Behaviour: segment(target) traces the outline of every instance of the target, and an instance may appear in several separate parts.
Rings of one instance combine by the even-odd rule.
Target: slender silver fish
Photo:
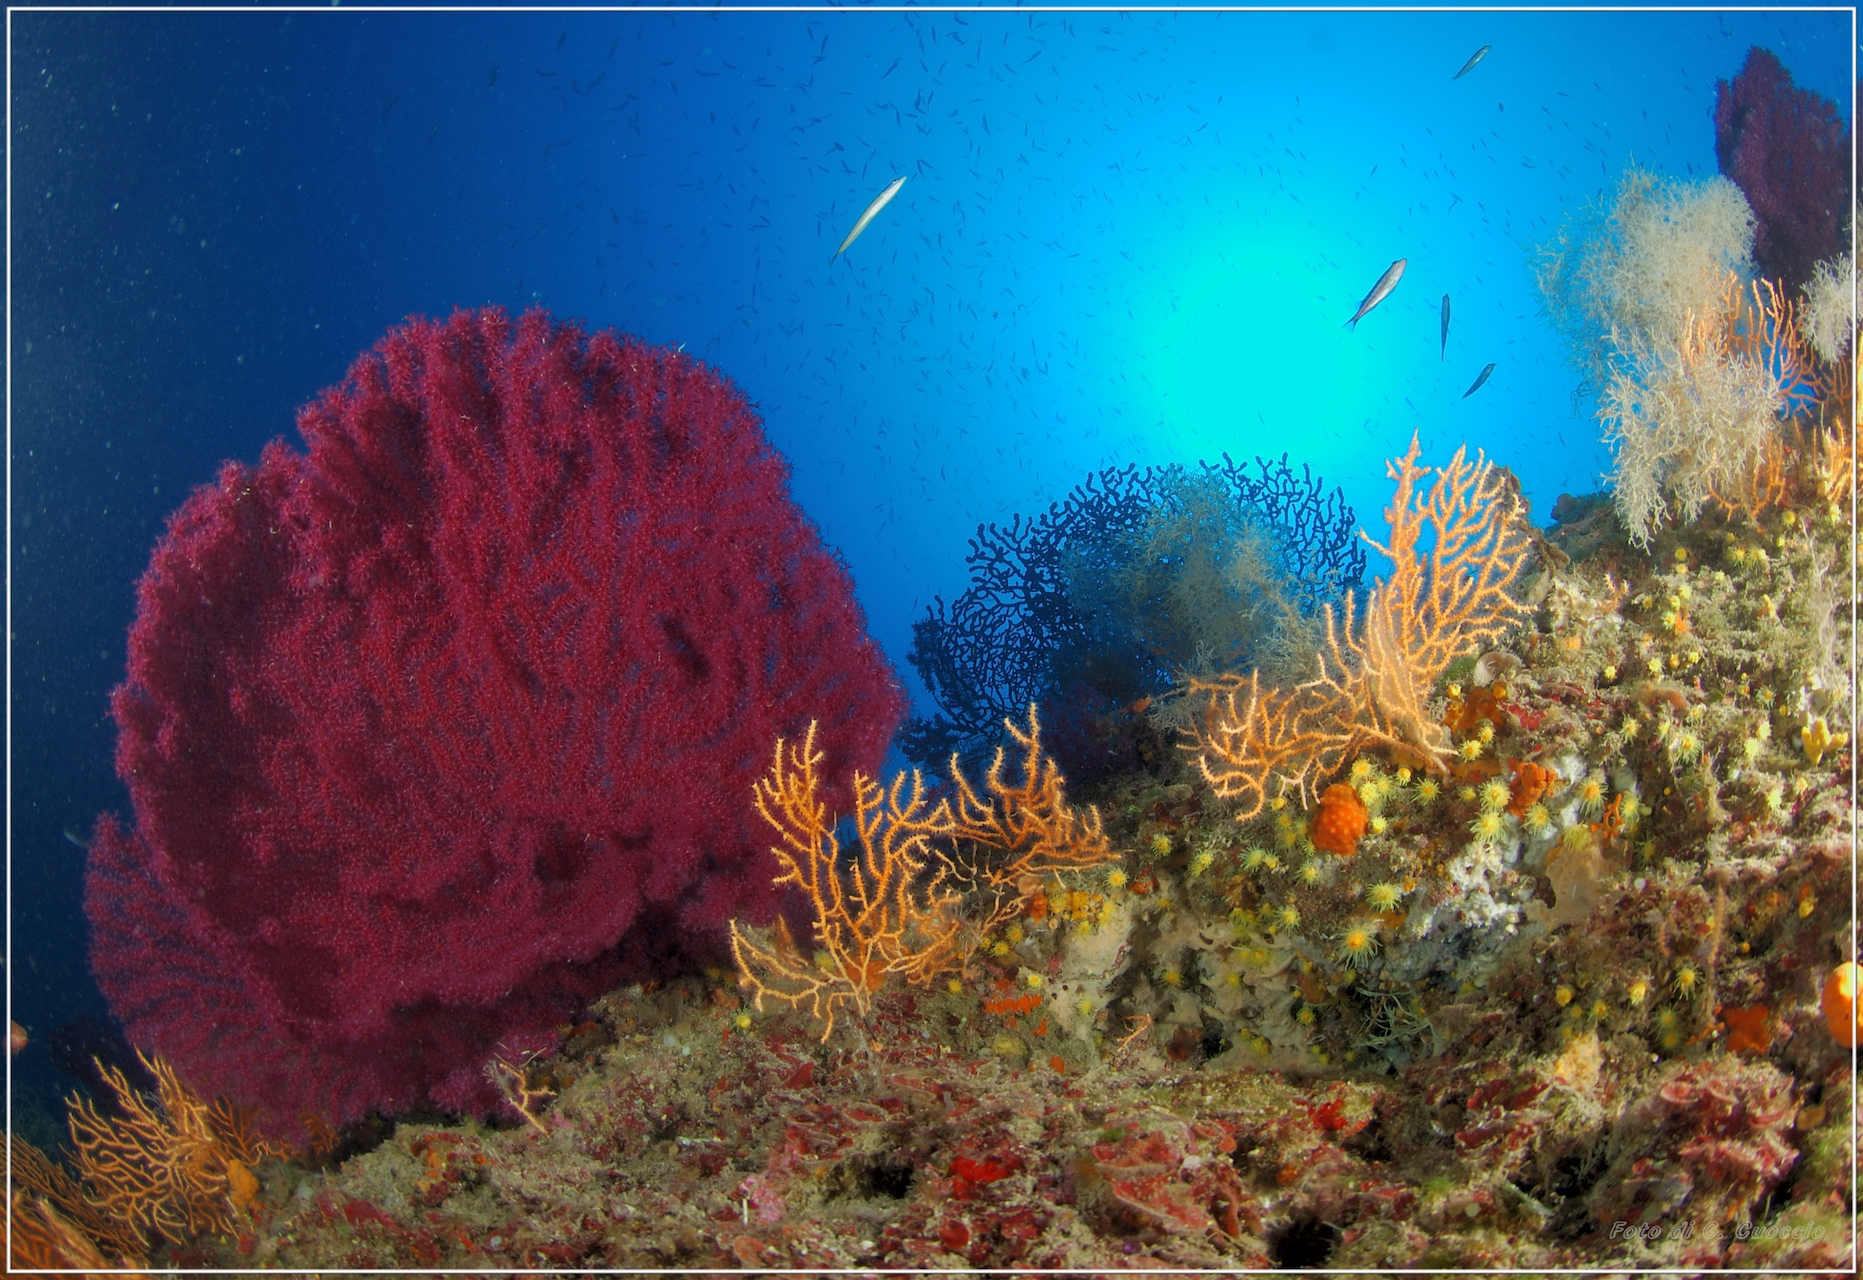
[[[1354,328],[1360,319],[1392,292],[1402,275],[1406,264],[1406,259],[1400,258],[1392,263],[1361,302],[1353,316],[1346,322],[1348,326]]]
[[[1489,362],[1480,372],[1472,384],[1464,394],[1463,398],[1468,398],[1484,385],[1496,366],[1494,362]]]
[[[1450,296],[1446,293],[1442,296],[1441,309],[1441,348],[1439,352],[1439,361],[1446,357],[1446,342],[1449,329],[1451,312]]]
[[[1451,79],[1458,79],[1473,69],[1490,51],[1491,45],[1485,44],[1473,53],[1461,68]]]
[[[868,205],[831,258],[831,264],[842,255],[864,231],[874,218],[894,197],[900,190],[907,179],[906,174],[897,178]]]

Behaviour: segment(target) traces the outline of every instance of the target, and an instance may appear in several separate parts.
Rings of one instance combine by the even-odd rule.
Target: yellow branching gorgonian
[[[1384,746],[1398,759],[1444,775],[1453,761],[1448,732],[1429,712],[1428,699],[1452,660],[1498,638],[1526,612],[1509,591],[1525,564],[1530,538],[1511,477],[1478,454],[1471,463],[1461,448],[1424,492],[1417,485],[1431,470],[1416,463],[1421,448],[1414,432],[1408,453],[1386,467],[1397,488],[1387,512],[1389,546],[1362,537],[1392,562],[1391,572],[1360,601],[1349,591],[1341,609],[1325,608],[1325,640],[1317,678],[1291,688],[1263,688],[1258,673],[1191,681],[1191,696],[1203,698],[1203,712],[1186,746],[1217,793],[1241,801],[1238,819],[1252,819],[1273,796],[1294,792],[1310,806],[1321,785],[1352,754],[1368,746]]]
[[[780,920],[767,937],[755,937],[734,920],[730,941],[741,979],[761,1011],[767,998],[808,1010],[830,1036],[838,1011],[848,1006],[864,1016],[874,994],[894,975],[921,986],[936,976],[961,970],[981,937],[1017,915],[1054,872],[1094,866],[1113,857],[1096,810],[1079,811],[1066,805],[1059,768],[1040,749],[1038,720],[1031,705],[1027,730],[1004,721],[1022,757],[1018,777],[1010,778],[1005,751],[999,747],[979,792],[952,760],[952,794],[933,804],[919,772],[895,775],[889,787],[856,772],[852,824],[857,848],[844,858],[836,821],[820,798],[821,752],[815,748],[813,722],[801,742],[778,741],[770,771],[755,787],[755,808],[778,835],[771,851],[780,868],[775,884],[796,886],[813,908],[812,954],[805,954]]]

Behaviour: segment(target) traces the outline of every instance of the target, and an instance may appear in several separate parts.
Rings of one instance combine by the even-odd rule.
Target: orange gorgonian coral
[[[223,1101],[206,1102],[187,1089],[164,1060],[138,1054],[157,1084],[154,1100],[132,1088],[122,1070],[98,1065],[115,1098],[115,1115],[103,1115],[88,1099],[71,1098],[69,1127],[85,1202],[132,1229],[145,1245],[160,1237],[178,1244],[201,1232],[231,1233],[236,1223],[235,1213],[250,1208],[259,1187],[252,1165],[278,1152],[253,1134],[248,1117]]]
[[[1727,466],[1706,480],[1708,497],[1721,512],[1757,522],[1764,513],[1786,506],[1796,494],[1844,506],[1854,485],[1854,341],[1836,359],[1824,359],[1804,335],[1804,308],[1793,305],[1769,280],[1745,286],[1731,274],[1724,284],[1720,309],[1698,324],[1691,315],[1687,333],[1697,348],[1764,368],[1784,388],[1793,388],[1793,419],[1767,430],[1748,461]],[[1809,412],[1799,397],[1810,396]]]
[[[779,740],[770,772],[756,785],[755,808],[780,837],[771,850],[780,867],[775,884],[796,886],[808,897],[814,916],[815,955],[804,956],[780,921],[768,942],[754,939],[734,920],[730,942],[742,979],[760,1010],[766,998],[806,1007],[829,1037],[841,1007],[867,1012],[873,994],[894,974],[921,985],[938,973],[960,970],[977,938],[1014,915],[1050,872],[1096,865],[1113,856],[1095,809],[1084,814],[1066,805],[1060,771],[1040,749],[1038,720],[1031,705],[1028,730],[1004,723],[1023,754],[1019,782],[1006,777],[1004,750],[999,747],[979,793],[952,761],[954,796],[930,804],[919,772],[897,774],[888,788],[856,771],[853,829],[860,848],[843,860],[835,821],[819,798],[821,752],[815,748],[813,723],[800,744]]]
[[[81,1185],[29,1142],[9,1134],[7,1147],[12,1160],[12,1233],[8,1241],[8,1255],[12,1270],[63,1269],[94,1271],[98,1269],[143,1267],[144,1242],[140,1235],[93,1204]]]
[[[1508,592],[1524,567],[1531,542],[1509,479],[1478,453],[1473,463],[1460,448],[1424,493],[1417,486],[1431,471],[1417,464],[1420,445],[1414,432],[1407,455],[1386,465],[1397,489],[1385,515],[1390,528],[1389,546],[1362,537],[1391,561],[1392,571],[1359,602],[1349,591],[1341,609],[1325,609],[1326,635],[1317,678],[1286,690],[1261,690],[1258,674],[1191,681],[1191,693],[1207,699],[1200,724],[1186,745],[1218,794],[1242,799],[1239,821],[1256,816],[1270,796],[1296,792],[1306,804],[1349,754],[1369,745],[1384,746],[1398,759],[1446,774],[1451,756],[1448,732],[1428,709],[1433,688],[1453,659],[1504,634],[1526,611]]]

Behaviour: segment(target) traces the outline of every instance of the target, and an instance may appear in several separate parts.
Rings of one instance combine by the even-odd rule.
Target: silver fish
[[[1400,258],[1392,263],[1361,302],[1355,314],[1346,322],[1348,326],[1354,328],[1360,319],[1392,292],[1402,275],[1406,264],[1406,259]]]
[[[1462,398],[1468,398],[1484,385],[1496,366],[1494,362],[1489,362],[1480,372],[1472,384],[1464,394]]]
[[[1449,330],[1451,313],[1450,296],[1446,293],[1442,296],[1441,309],[1441,348],[1439,352],[1439,361],[1446,357],[1446,343]]]
[[[864,231],[873,219],[898,193],[907,179],[906,174],[897,178],[868,205],[831,258],[831,264],[840,257]]]
[[[1491,49],[1491,45],[1485,44],[1473,53],[1461,68],[1451,79],[1458,79],[1473,69],[1477,64],[1481,62]]]

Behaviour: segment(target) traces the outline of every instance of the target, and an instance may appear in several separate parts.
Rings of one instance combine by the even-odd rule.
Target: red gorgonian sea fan
[[[307,452],[273,441],[256,467],[230,462],[175,514],[140,584],[126,680],[113,694],[118,768],[134,803],[135,829],[99,819],[85,893],[97,979],[134,1043],[169,1057],[195,1088],[259,1104],[272,1131],[426,1104],[489,1106],[486,1060],[545,1042],[578,1005],[671,940],[709,948],[732,916],[768,917],[774,901],[764,835],[747,800],[777,741],[817,721],[834,780],[877,769],[904,707],[897,680],[867,633],[846,572],[787,494],[788,473],[740,391],[688,355],[493,308],[396,328],[297,419]]]
[[[1814,92],[1796,87],[1789,72],[1769,50],[1752,46],[1740,73],[1731,82],[1717,81],[1714,117],[1716,154],[1720,170],[1740,187],[1755,215],[1754,258],[1762,276],[1775,280],[1790,295],[1811,279],[1814,263],[1835,256],[1847,242],[1845,228],[1851,213],[1851,131],[1845,128],[1836,104]]]

